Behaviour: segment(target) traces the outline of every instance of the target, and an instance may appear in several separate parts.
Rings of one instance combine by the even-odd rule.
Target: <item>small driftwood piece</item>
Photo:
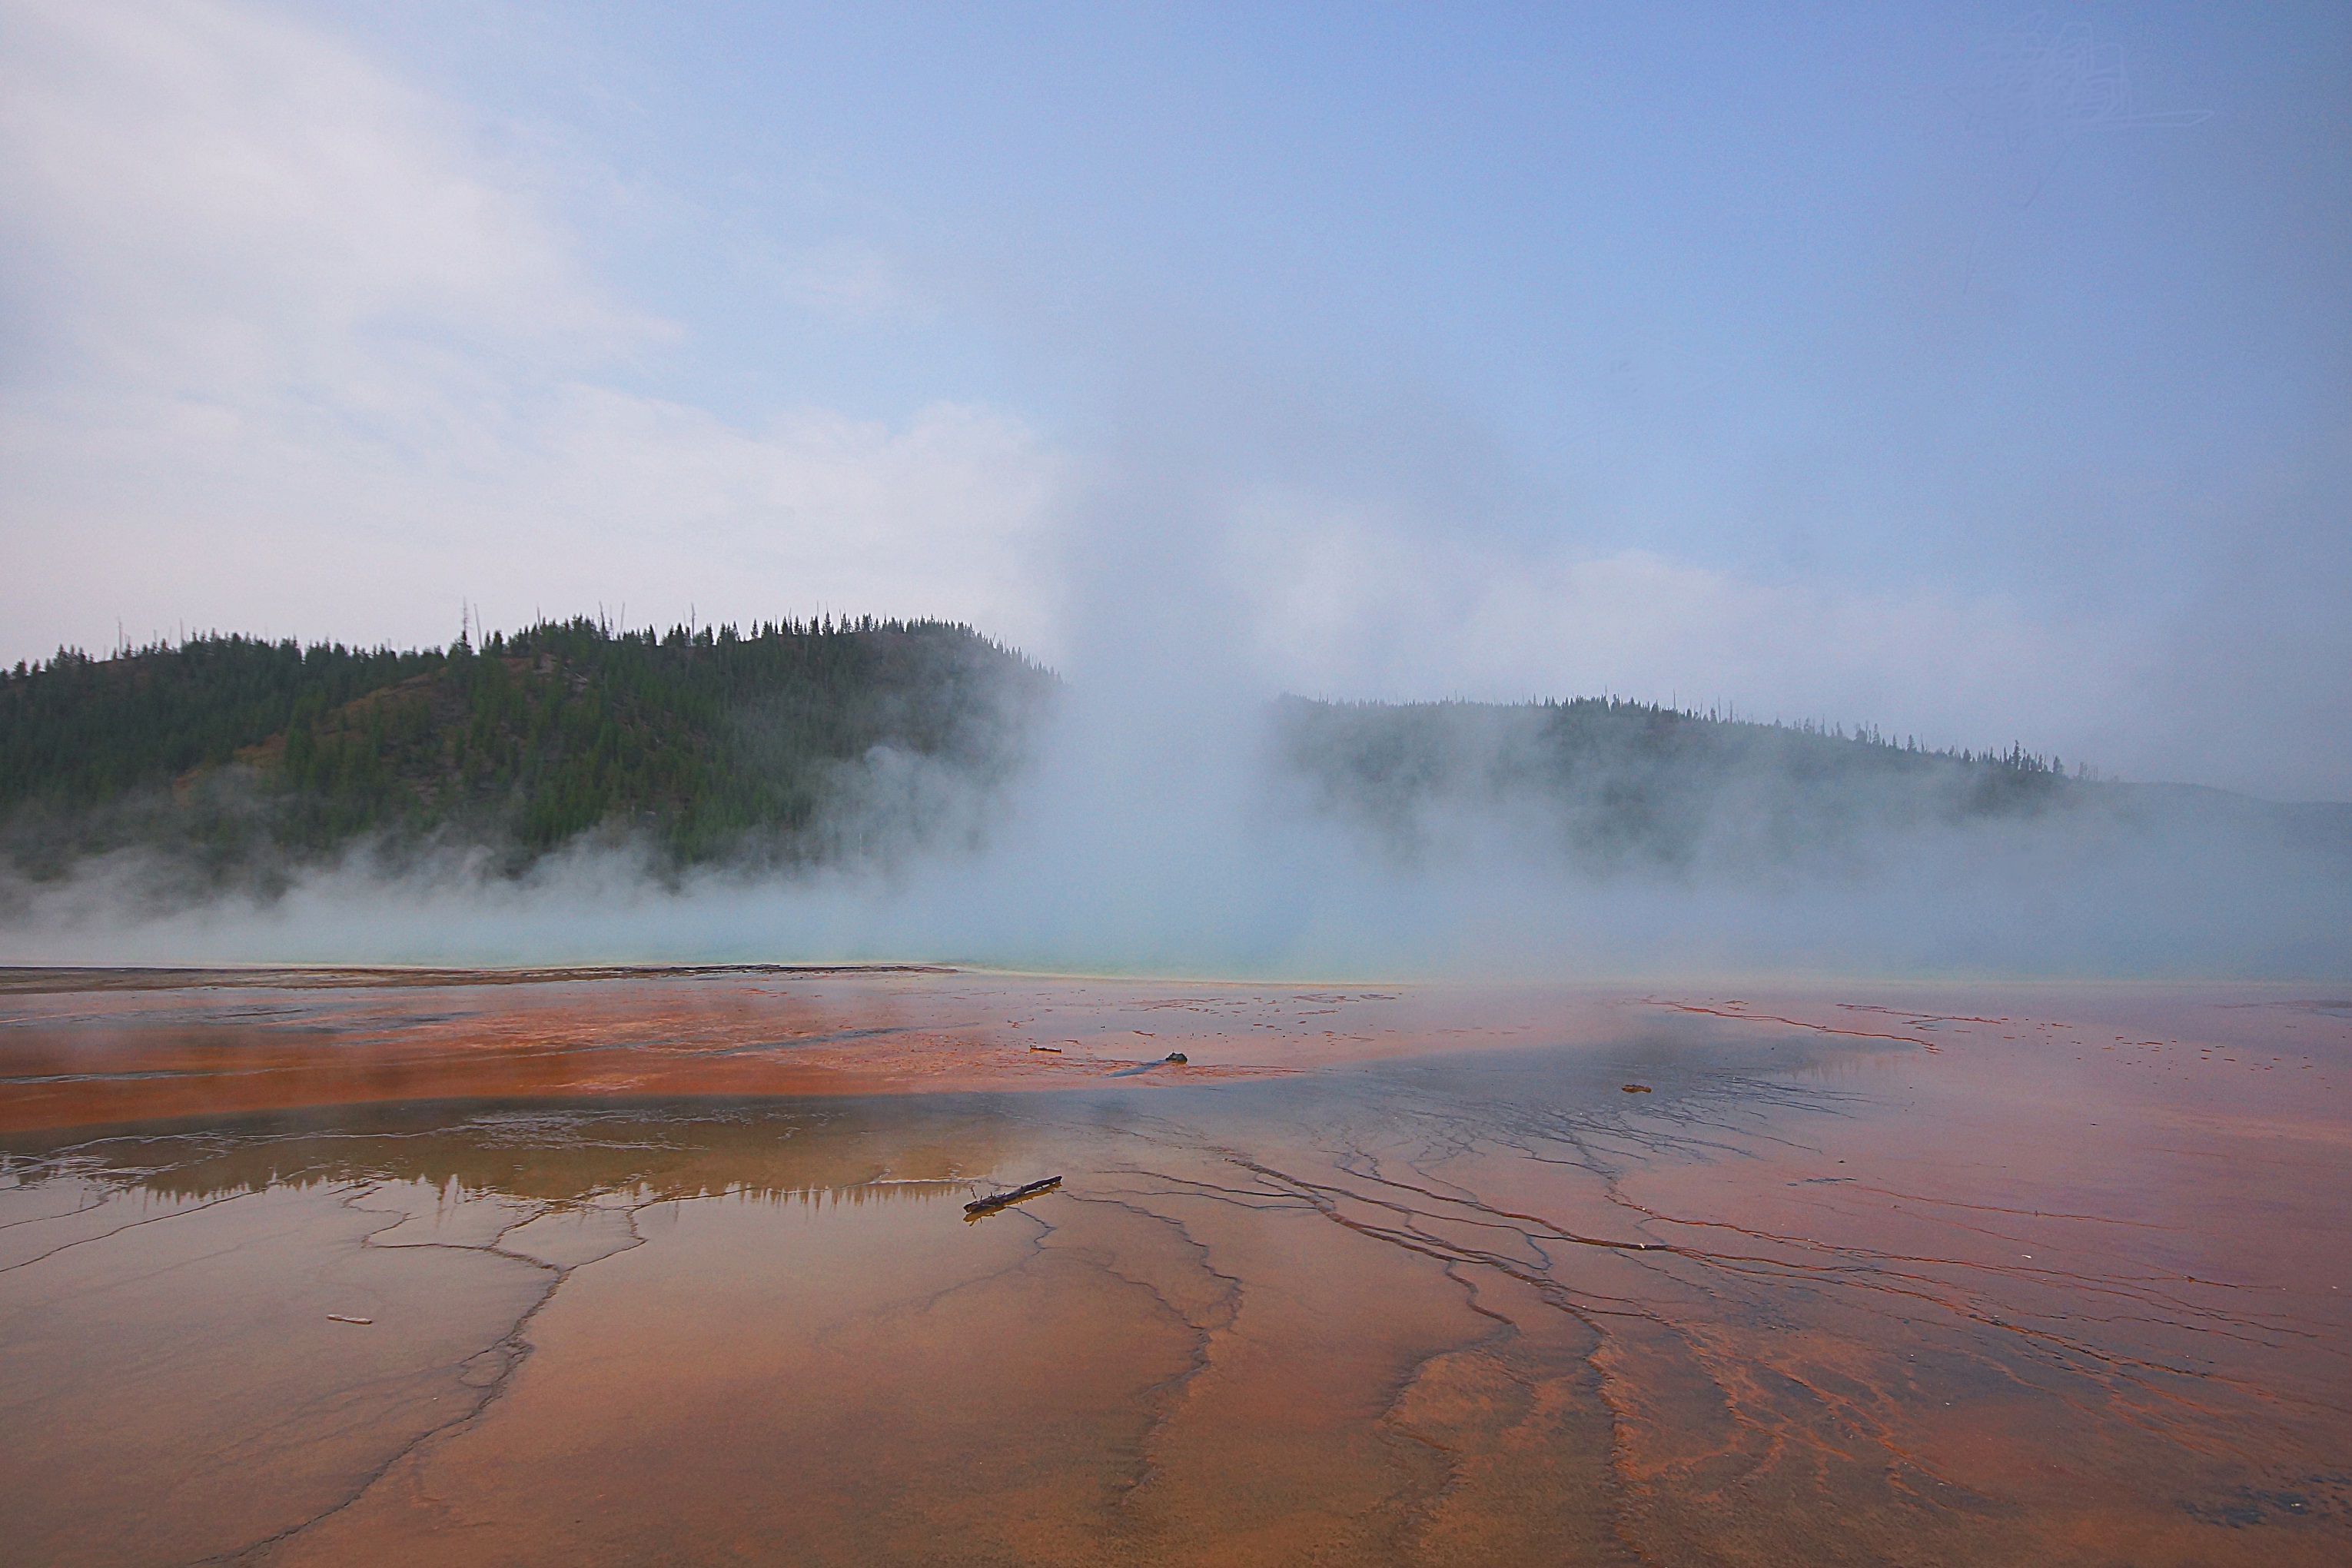
[[[1053,1175],[972,1201],[964,1205],[967,1216],[979,1217],[1035,1194],[1060,1186],[1062,1176]]]

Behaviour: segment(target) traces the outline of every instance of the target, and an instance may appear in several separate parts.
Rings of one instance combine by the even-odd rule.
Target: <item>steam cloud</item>
[[[1179,571],[1116,628],[1027,740],[1028,764],[1007,779],[885,747],[841,769],[814,837],[823,855],[798,869],[741,864],[677,872],[640,844],[585,839],[513,878],[476,848],[391,857],[373,845],[293,871],[283,889],[192,896],[142,851],[96,859],[65,881],[6,889],[0,954],[11,962],[942,962],[1043,970],[1307,977],[1574,978],[1741,973],[2321,976],[2352,971],[2352,807],[2280,807],[2206,789],[2056,783],[2029,810],[1970,811],[1958,795],[1979,772],[1810,766],[1790,733],[1665,763],[1600,748],[1560,778],[1543,773],[1542,710],[1438,706],[1401,713],[1279,701],[1216,668],[1189,628],[1212,609]]]
[[[814,868],[668,871],[643,848],[598,839],[506,878],[464,847],[401,859],[366,845],[273,888],[196,899],[154,857],[125,852],[57,881],[0,886],[0,958],[13,962],[891,960],[1222,973],[1545,975],[1752,970],[2341,975],[2352,972],[2352,835],[2344,808],[2273,809],[2210,793],[2091,789],[2042,813],[1957,816],[1900,780],[1809,780],[1759,752],[1677,805],[1670,854],[1593,838],[1593,796],[1496,787],[1518,741],[1464,718],[1413,789],[1353,795],[1297,762],[1277,688],[1421,697],[1464,689],[1711,691],[2086,743],[2136,771],[2341,794],[2347,704],[2338,360],[2308,302],[2331,298],[2340,179],[2298,186],[2294,247],[2225,247],[2264,228],[2273,175],[2323,157],[2328,118],[2266,76],[2242,87],[2305,142],[2246,139],[2185,213],[2216,248],[2192,269],[2096,227],[2059,293],[2024,287],[2020,328],[1963,355],[1930,343],[2002,248],[1969,237],[1936,297],[1870,306],[1859,280],[1917,271],[1908,248],[1979,220],[1964,203],[1895,223],[1846,184],[1861,233],[1833,244],[1776,193],[1713,196],[1722,142],[1755,134],[1745,93],[1709,91],[1672,18],[1655,57],[1699,96],[1658,117],[1649,78],[1619,71],[1636,114],[1692,128],[1650,191],[1618,190],[1628,159],[1530,168],[1526,197],[1593,180],[1585,200],[1673,243],[1566,284],[1604,304],[1526,348],[1550,389],[1561,353],[1585,387],[1548,443],[1654,453],[1612,471],[1530,479],[1484,414],[1396,371],[1419,340],[1383,336],[1392,282],[1429,273],[1456,315],[1450,250],[1382,274],[1306,268],[1229,330],[1167,307],[1160,247],[1104,283],[1028,237],[1032,214],[948,157],[898,160],[981,191],[1023,239],[1007,335],[1111,411],[1078,447],[994,405],[931,404],[880,424],[811,409],[751,424],[646,392],[625,361],[686,331],[612,294],[555,201],[449,130],[468,121],[300,18],[238,4],[94,8],[38,0],[8,10],[0,68],[6,301],[32,367],[0,396],[14,520],[0,605],[26,655],[121,616],[396,639],[463,590],[584,611],[600,597],[804,616],[815,605],[966,619],[1053,658],[1068,688],[1018,777],[994,782],[887,750],[842,771]],[[1789,539],[1811,539],[1814,489],[1904,537],[2005,527],[2071,542],[2047,599],[1980,590],[1931,561],[1867,593],[1832,580],[1787,582],[1644,519],[1744,516],[1787,447]],[[1643,310],[1647,294],[1745,298],[1751,258],[1682,238],[1745,226],[1805,284],[1754,328]],[[2043,321],[2082,324],[2071,279],[2141,267],[2111,290],[2180,341],[2158,355],[2126,335],[2031,339]],[[1389,204],[1423,165],[1415,132],[1338,247],[1451,211]],[[1251,323],[1311,316],[1312,295],[1379,297],[1379,311],[1330,318],[1355,358]],[[1835,307],[1889,363],[1832,338],[1811,368],[1767,349]],[[1054,217],[1071,237],[1102,232],[1101,202],[1148,186],[1118,160]],[[1854,79],[1845,58],[1811,50],[1786,88],[1805,122]],[[2137,471],[2143,484],[2083,532],[2082,475]],[[2040,582],[2051,563],[2041,543],[1990,556],[1981,584]],[[1237,231],[1202,257],[1253,252],[1300,225],[1285,196],[1275,227]],[[1748,364],[1672,374],[1683,331]],[[1924,510],[1907,493],[1922,463],[1968,478]],[[2182,271],[2228,279],[2227,310],[2168,289]],[[1601,118],[1546,130],[1547,145],[1609,145],[1600,91]],[[1203,171],[1262,163],[1238,141],[1186,153]],[[1842,132],[1870,153],[1917,140],[1864,118]],[[2022,435],[2015,463],[1979,463],[1979,430]],[[925,238],[922,251],[988,250],[986,229]],[[1234,187],[1202,183],[1187,210],[1239,210]],[[717,303],[704,337],[761,342]],[[1791,140],[1786,157],[1834,174],[1822,146]],[[918,119],[877,89],[877,126]],[[928,212],[919,185],[873,205]],[[1955,432],[1917,411],[1958,397]]]

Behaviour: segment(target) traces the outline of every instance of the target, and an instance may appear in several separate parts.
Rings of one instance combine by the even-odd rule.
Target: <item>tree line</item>
[[[961,624],[830,617],[631,632],[582,616],[417,651],[208,635],[96,658],[73,649],[0,673],[0,816],[16,820],[16,846],[87,850],[160,837],[266,838],[293,850],[320,850],[362,834],[463,832],[537,854],[596,827],[624,828],[685,862],[717,858],[755,836],[780,845],[810,825],[833,768],[886,744],[982,772],[1007,765],[1024,716],[1054,683],[1049,673]]]

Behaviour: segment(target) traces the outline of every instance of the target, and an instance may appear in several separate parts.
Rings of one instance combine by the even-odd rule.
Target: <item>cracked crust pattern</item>
[[[0,1160],[0,1508],[45,1562],[464,1563],[2336,1563],[2352,1549],[2352,1318],[2340,1238],[2352,1123],[2336,1106],[2352,1021],[2309,999],[2252,990],[1804,995],[1351,993],[938,975],[750,977],[505,985],[490,1004],[449,985],[29,994],[0,1025],[8,1067],[82,1068],[103,1104],[140,1103],[159,1052],[230,1097],[201,1119],[16,1133]],[[397,1085],[461,1052],[460,1086],[502,1048],[573,1076],[509,1099],[288,1100],[279,1074],[341,1049]],[[730,1075],[789,1049],[837,1052],[844,1083],[898,1094],[745,1092]],[[713,1074],[724,1093],[618,1092],[593,1060],[607,1047],[674,1056],[656,1074]],[[1062,1188],[966,1225],[965,1196],[1051,1173]],[[1083,1079],[1038,1077],[1011,1055],[1044,1037],[1077,1046]],[[1175,1042],[1224,1076],[1118,1076]]]

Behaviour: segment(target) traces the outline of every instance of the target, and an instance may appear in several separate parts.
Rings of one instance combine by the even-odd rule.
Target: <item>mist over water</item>
[[[1586,26],[1317,29],[1318,68],[1239,83],[1228,115],[1159,95],[1255,57],[1207,33],[1050,63],[1020,50],[1007,101],[1057,109],[1031,142],[974,136],[1003,113],[941,110],[1010,67],[965,43],[865,78],[799,36],[767,42],[773,78],[680,167],[823,142],[883,199],[866,215],[761,212],[787,253],[828,228],[874,273],[859,319],[761,316],[704,265],[729,249],[671,210],[684,268],[645,300],[598,268],[600,221],[440,133],[450,111],[362,37],[231,6],[203,37],[174,13],[120,37],[60,7],[27,11],[23,123],[24,318],[55,324],[51,391],[9,416],[31,482],[18,626],[212,624],[375,637],[458,590],[567,615],[604,597],[750,617],[812,609],[966,619],[1051,661],[1066,686],[1006,778],[886,746],[837,769],[805,857],[688,867],[602,830],[517,872],[477,844],[374,844],[209,883],[161,853],[118,850],[51,880],[0,882],[0,961],[930,961],[1057,969],[1339,976],[1781,972],[2336,975],[2352,973],[2352,807],[2273,809],[2221,795],[2071,785],[2033,810],[1956,809],[1944,782],[1883,770],[1817,776],[1762,744],[1676,781],[1610,763],[1530,783],[1526,716],[1456,712],[1402,773],[1306,765],[1281,696],[1677,695],[1917,725],[1929,745],[2050,744],[2145,773],[2342,794],[2342,558],[2326,499],[2343,492],[2332,346],[2310,302],[2332,299],[2342,179],[2317,140],[2333,84],[2269,66],[2329,58],[2339,27],[2282,49],[2273,27],[2037,21],[1906,22],[1853,59],[1805,42],[1658,17],[1612,39]],[[178,407],[184,381],[244,411],[237,464],[121,411]],[[266,113],[158,62],[252,59],[289,95]],[[672,402],[600,358],[667,336],[679,317]],[[474,344],[451,384],[378,338],[420,310],[433,360]],[[1722,154],[1731,145],[1815,172],[1813,206]],[[398,178],[352,183],[314,150],[377,145]],[[283,202],[258,212],[212,167],[278,169]],[[2118,60],[2145,46],[2147,120],[2131,123]],[[787,101],[818,116],[772,144],[743,132]],[[213,343],[280,343],[227,385]],[[539,415],[481,435],[482,385]],[[834,355],[778,372],[776,344],[824,340]],[[465,188],[504,224],[454,216],[434,193]],[[965,384],[973,333],[1011,368]],[[2188,268],[2152,222],[2218,248]],[[193,167],[194,126],[243,151]],[[731,64],[747,46],[735,21],[704,42]],[[488,446],[417,465],[462,428]],[[644,47],[595,56],[635,82]],[[1502,107],[1541,79],[1538,118]],[[1355,74],[1386,46],[1403,72]]]
[[[2059,782],[2054,800],[2031,810],[1973,816],[1948,811],[1948,783],[1799,777],[1757,755],[1739,755],[1664,819],[1647,798],[1644,836],[1626,841],[1606,802],[1513,785],[1487,731],[1531,725],[1543,710],[1438,710],[1434,775],[1349,795],[1297,765],[1292,705],[1185,671],[1164,648],[1163,662],[1075,672],[1015,777],[981,783],[922,757],[880,750],[849,770],[819,832],[832,857],[799,869],[721,864],[679,870],[642,844],[583,839],[511,876],[477,847],[387,855],[373,844],[292,869],[281,889],[236,889],[194,896],[143,850],[90,859],[66,880],[8,889],[0,956],[16,963],[362,962],[499,964],[579,962],[938,962],[1052,971],[1329,977],[1615,977],[1700,973],[2335,976],[2352,971],[2352,810],[2281,807],[2211,792]]]
[[[0,1563],[690,1563],[2306,1564],[2352,1563],[2352,164],[2344,158],[2352,7],[1734,13],[1729,8],[538,6],[302,0],[0,0]]]
[[[1724,727],[1648,710],[1441,704],[1372,709],[1277,695],[1248,657],[1252,605],[1223,567],[1239,515],[1210,496],[1213,460],[1154,454],[1108,470],[1063,532],[1064,685],[1045,706],[979,693],[961,750],[1019,762],[1007,770],[883,744],[835,769],[804,853],[680,867],[648,843],[593,832],[520,870],[480,845],[362,842],[333,858],[287,863],[222,888],[138,848],[86,859],[66,879],[0,889],[0,962],[208,963],[933,962],[1061,972],[1349,978],[1618,978],[1688,973],[2288,976],[2352,975],[2352,806],[2280,806],[2216,791],[2099,784],[1765,727]],[[1643,725],[1697,738],[1662,752],[1643,749]]]

